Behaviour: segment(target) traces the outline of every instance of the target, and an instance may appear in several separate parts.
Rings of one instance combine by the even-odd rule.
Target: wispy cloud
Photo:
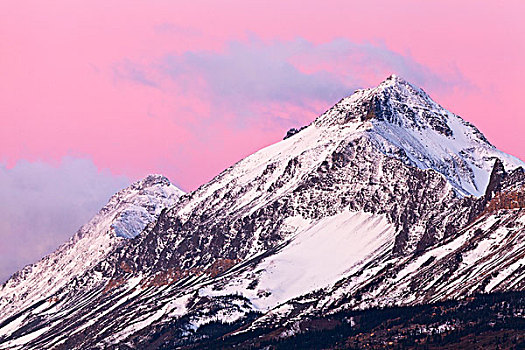
[[[231,42],[224,52],[187,52],[181,55],[168,55],[162,59],[159,69],[176,81],[182,80],[185,87],[191,89],[198,86],[191,86],[191,80],[187,79],[188,75],[202,78],[215,97],[230,102],[240,101],[275,102],[292,102],[298,104],[303,104],[313,99],[331,100],[339,97],[347,91],[348,87],[329,73],[324,72],[306,73],[302,72],[288,60],[299,47],[296,42],[265,44],[256,40],[249,42]]]
[[[169,174],[176,174],[185,188],[192,188],[213,176],[233,162],[265,145],[280,140],[288,128],[307,124],[340,99],[351,94],[356,88],[366,88],[377,84],[391,74],[396,73],[431,92],[467,88],[469,83],[456,71],[438,73],[413,59],[410,55],[396,52],[379,42],[354,43],[346,39],[338,39],[323,43],[315,43],[304,39],[264,41],[252,35],[248,40],[228,42],[221,50],[194,50],[181,53],[166,53],[146,61],[141,57],[139,62],[128,59],[115,65],[120,83],[130,82],[134,87],[141,86],[160,95],[161,106],[170,106],[162,111],[164,118],[170,118],[183,128],[190,137],[185,140],[184,144],[172,145],[169,158],[174,160],[169,164],[163,163],[161,170]],[[199,174],[187,175],[189,167]],[[167,138],[171,144],[177,142],[175,138]]]
[[[152,87],[158,87],[158,84],[152,79],[148,78],[147,73],[143,68],[136,64],[135,64],[128,60],[125,60],[114,65],[113,69],[114,75],[116,79],[121,79],[130,80],[138,83],[144,85]]]
[[[435,91],[456,88],[470,89],[473,85],[456,69],[451,69],[446,72],[436,72],[416,60],[408,54],[400,53],[390,49],[382,41],[356,43],[343,38],[324,43],[316,44],[301,39],[295,40],[300,47],[294,61],[300,66],[308,70],[324,70],[330,73],[347,84],[355,84],[369,87],[371,80],[383,79],[393,72],[418,85]]]
[[[189,51],[179,54],[167,54],[146,64],[137,63],[127,60],[116,65],[116,74],[122,79],[149,86],[156,86],[168,92],[173,88],[180,94],[193,97],[211,105],[213,121],[222,122],[225,116],[235,119],[235,125],[244,129],[250,123],[265,118],[266,124],[293,125],[304,123],[316,113],[359,88],[368,87],[395,72],[416,84],[435,91],[456,88],[469,88],[469,83],[457,70],[438,74],[406,54],[402,54],[389,49],[382,43],[355,43],[343,38],[317,44],[300,38],[288,41],[274,41],[266,42],[252,36],[249,40],[229,42],[222,51]],[[294,114],[299,107],[307,113]]]

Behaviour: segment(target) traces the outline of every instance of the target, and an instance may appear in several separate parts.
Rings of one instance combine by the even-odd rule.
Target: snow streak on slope
[[[27,266],[10,278],[0,289],[0,322],[17,311],[35,302],[51,296],[55,292],[65,285],[75,277],[83,274],[89,269],[101,261],[113,250],[124,243],[125,239],[138,235],[150,222],[154,221],[163,209],[174,205],[183,192],[171,184],[167,178],[159,175],[150,175],[144,179],[135,183],[111,197],[109,201],[91,221],[80,228],[78,232],[65,244],[60,247],[54,252],[35,264]]]
[[[217,296],[241,292],[243,296],[248,298],[255,307],[261,311],[271,309],[288,300],[334,283],[344,275],[350,273],[355,268],[392,249],[394,241],[394,228],[384,216],[360,212],[352,212],[346,211],[334,216],[324,218],[312,224],[300,217],[287,219],[288,223],[295,227],[299,227],[298,232],[283,249],[260,262],[255,270],[232,279],[228,285],[222,286],[219,291],[215,291],[211,288],[201,290],[199,294]],[[257,276],[256,285],[248,276],[253,274]],[[251,289],[247,286],[252,283]]]
[[[521,290],[525,289],[525,215],[521,209],[499,211],[479,218],[459,235],[450,238],[441,244],[427,250],[422,254],[396,258],[382,259],[366,270],[367,280],[363,281],[360,274],[348,275],[336,286],[328,288],[322,293],[323,297],[315,301],[317,305],[314,309],[321,306],[333,310],[344,308],[358,308],[362,309],[395,305],[410,305],[434,302],[463,297],[477,293],[487,293],[500,291]],[[345,301],[343,296],[354,296]],[[383,268],[390,265],[388,271]]]

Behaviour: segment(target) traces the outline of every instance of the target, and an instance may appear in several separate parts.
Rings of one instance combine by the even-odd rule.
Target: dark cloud
[[[122,177],[115,177],[108,173],[98,171],[91,161],[83,159],[66,158],[56,167],[46,163],[21,161],[11,170],[0,164],[0,236],[0,283],[7,279],[11,274],[27,264],[35,262],[45,255],[55,250],[58,246],[66,241],[104,205],[112,194],[129,184],[129,180]]]

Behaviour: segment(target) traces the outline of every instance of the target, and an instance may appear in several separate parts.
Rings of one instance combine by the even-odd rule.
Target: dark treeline
[[[182,348],[227,349],[233,348],[250,349],[262,348],[273,349],[389,349],[512,349],[525,349],[525,292],[502,293],[477,295],[460,301],[449,301],[440,303],[409,307],[398,307],[360,311],[348,311],[301,321],[294,326],[295,335],[282,338],[281,333],[292,330],[284,327],[241,332],[234,335],[228,335],[235,327],[218,323],[211,323],[198,330],[193,344],[187,344]],[[246,322],[240,327],[244,327],[250,322]],[[242,325],[237,322],[236,327]]]

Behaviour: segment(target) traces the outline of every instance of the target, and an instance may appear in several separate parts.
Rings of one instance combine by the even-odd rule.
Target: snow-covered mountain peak
[[[368,89],[369,90],[379,90],[384,89],[390,87],[395,87],[398,89],[404,89],[409,91],[421,93],[425,94],[423,90],[407,81],[402,77],[395,74],[391,74],[391,75],[381,82],[377,87]]]
[[[395,75],[391,75],[376,87],[357,91],[349,97],[344,98],[333,107],[315,120],[314,125],[322,128],[349,127],[370,137],[383,153],[400,159],[410,165],[425,169],[431,168],[443,174],[461,195],[471,195],[480,196],[484,194],[495,159],[501,159],[506,169],[513,169],[525,165],[522,161],[495,148],[476,127],[439,105],[422,89]]]
[[[170,182],[167,178],[161,175],[150,175],[145,178],[134,183],[112,196],[108,202],[88,223],[81,227],[73,237],[54,252],[33,265],[29,265],[12,276],[0,289],[0,321],[11,314],[16,309],[24,306],[32,300],[42,299],[57,291],[75,277],[81,275],[101,261],[116,248],[126,244],[127,240],[140,234],[148,224],[156,220],[163,209],[173,206],[184,193]]]
[[[159,214],[162,209],[173,205],[176,201],[184,192],[179,189],[175,186],[163,175],[153,174],[135,182],[128,187],[118,192],[112,196],[108,203],[88,225],[87,230],[92,231],[89,225],[98,219],[101,214],[100,219],[105,222],[109,219],[111,227],[116,236],[124,238],[132,238],[140,234],[147,224],[152,221]],[[79,233],[81,235],[85,228],[82,228]]]
[[[168,187],[172,185],[169,179],[163,175],[159,174],[149,174],[144,178],[133,183],[130,187],[134,189],[142,189],[158,185],[162,186],[166,186]]]
[[[344,98],[332,108],[316,120],[317,125],[331,125],[370,121],[388,123],[408,128],[425,128],[429,127],[447,136],[452,136],[452,131],[447,126],[449,112],[432,100],[424,90],[393,74],[386,79],[377,86],[372,88],[356,90],[352,95]]]

